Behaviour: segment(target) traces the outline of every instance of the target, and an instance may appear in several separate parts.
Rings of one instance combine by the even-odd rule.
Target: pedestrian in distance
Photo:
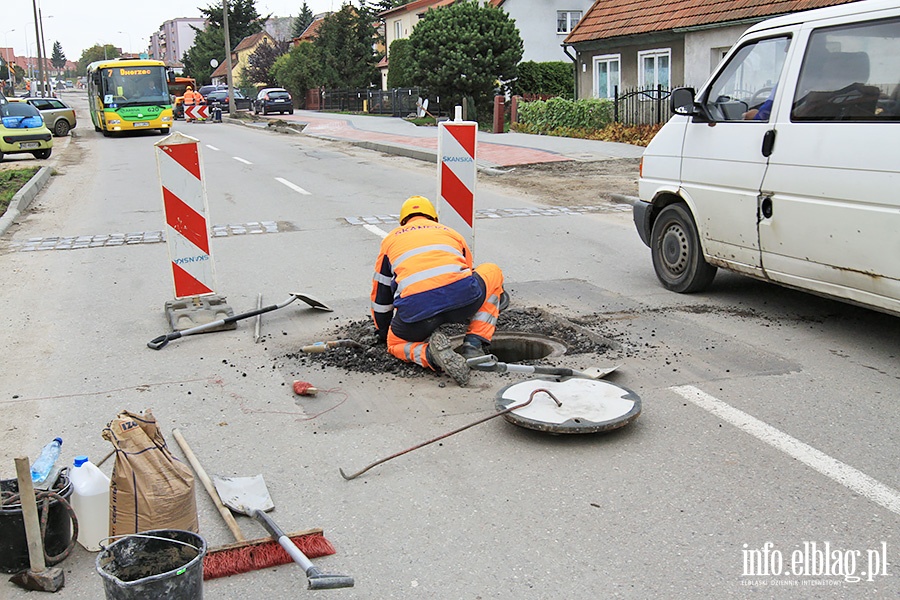
[[[386,343],[388,352],[398,358],[433,370],[447,372],[461,387],[469,381],[469,368],[465,359],[485,354],[493,336],[499,314],[509,303],[509,298],[503,289],[503,273],[495,263],[485,263],[473,268],[473,257],[465,238],[450,227],[439,223],[435,208],[429,200],[421,196],[411,196],[401,205],[400,224],[383,239],[375,266],[371,296],[371,312],[379,342]],[[445,323],[467,323],[467,330],[459,352],[454,350],[447,335],[437,329]]]

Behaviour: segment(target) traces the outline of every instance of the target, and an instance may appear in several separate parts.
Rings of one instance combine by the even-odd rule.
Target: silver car
[[[28,98],[24,100],[39,110],[44,119],[47,128],[51,130],[55,136],[60,137],[66,136],[70,130],[76,128],[76,119],[75,110],[64,102],[55,98]]]

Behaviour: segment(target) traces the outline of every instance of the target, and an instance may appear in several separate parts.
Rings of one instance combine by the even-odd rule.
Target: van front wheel
[[[704,260],[696,225],[686,205],[679,203],[668,206],[662,210],[653,225],[651,239],[651,248],[653,265],[658,278],[667,289],[680,293],[688,293],[702,291],[712,282],[717,269]]]

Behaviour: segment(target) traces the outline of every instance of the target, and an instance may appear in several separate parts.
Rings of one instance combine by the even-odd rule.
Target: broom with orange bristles
[[[222,502],[213,484],[179,430],[174,428],[173,435],[225,521],[237,542],[210,549],[205,556],[203,564],[204,580],[212,579],[291,563],[293,560],[277,541],[267,538],[247,541],[244,537],[231,512]],[[288,534],[289,539],[308,557],[313,558],[334,554],[335,550],[331,543],[324,537],[322,529],[312,529]]]

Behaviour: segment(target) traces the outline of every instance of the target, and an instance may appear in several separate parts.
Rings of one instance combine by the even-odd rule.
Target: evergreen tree
[[[322,59],[322,84],[328,87],[367,87],[378,80],[378,74],[375,68],[376,60],[373,49],[375,31],[374,24],[375,18],[370,9],[364,4],[358,9],[348,4],[344,5],[341,10],[326,17],[318,31],[314,43],[320,52]]]
[[[224,23],[221,2],[199,10],[209,23],[205,29],[194,28],[197,33],[192,46],[185,54],[182,60],[186,76],[195,78],[199,86],[211,82],[211,74],[216,69],[209,64],[213,58],[220,64],[225,63]],[[232,51],[245,37],[263,30],[264,18],[260,16],[255,7],[255,0],[230,0],[228,14],[230,45]]]
[[[416,83],[414,72],[415,62],[411,53],[410,39],[397,39],[391,43],[388,55],[389,59],[387,85],[388,89],[414,87]]]
[[[502,10],[493,6],[480,4],[474,0],[465,0],[451,5],[429,10],[416,26],[409,39],[415,63],[415,76],[418,84],[428,89],[429,94],[440,96],[443,105],[452,105],[467,97],[472,97],[480,113],[489,116],[493,93],[499,82],[514,79],[523,51],[523,42],[513,20]]]
[[[299,15],[294,20],[291,33],[293,38],[299,37],[307,29],[314,19],[314,15],[305,0],[304,2]]]
[[[51,65],[55,68],[59,70],[64,68],[66,64],[67,60],[62,48],[60,41],[55,41],[52,48]]]

